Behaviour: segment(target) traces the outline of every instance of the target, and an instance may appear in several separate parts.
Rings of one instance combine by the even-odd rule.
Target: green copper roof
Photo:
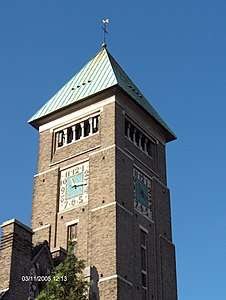
[[[68,82],[45,104],[42,108],[38,110],[28,122],[31,123],[36,120],[48,115],[58,110],[68,106],[78,101],[107,89],[116,85],[120,86],[126,93],[130,96],[157,121],[171,134],[175,137],[174,133],[171,130],[148,101],[134,84],[107,50],[104,48],[91,60]]]

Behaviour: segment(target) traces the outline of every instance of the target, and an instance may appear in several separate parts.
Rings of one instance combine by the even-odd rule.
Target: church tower
[[[99,276],[98,291],[92,299],[108,300],[147,300],[151,299],[162,300],[177,300],[175,256],[175,248],[172,240],[170,202],[170,196],[166,178],[166,162],[165,149],[166,143],[176,139],[175,135],[107,50],[105,44],[100,52],[92,59],[28,121],[40,133],[37,173],[34,177],[34,187],[32,209],[33,244],[47,240],[53,254],[62,248],[67,250],[68,240],[73,241],[75,254],[86,261],[87,266],[95,267]]]

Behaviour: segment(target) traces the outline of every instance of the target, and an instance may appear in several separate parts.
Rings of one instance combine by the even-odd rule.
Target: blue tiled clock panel
[[[75,208],[81,205],[88,204],[88,196],[89,174],[89,162],[87,161],[65,169],[61,171],[60,182],[59,206],[59,211],[62,211]]]
[[[137,201],[138,201],[142,204],[147,207],[148,205],[148,188],[143,182],[138,179],[136,181],[136,197]]]
[[[67,178],[66,189],[66,199],[70,199],[70,198],[82,195],[83,191],[83,173],[80,173],[80,174],[72,176],[72,177]]]
[[[149,178],[139,170],[134,167],[133,172],[133,176],[134,202],[134,208],[142,214],[150,219],[152,219],[152,194],[151,196],[152,188],[152,182],[150,178]]]

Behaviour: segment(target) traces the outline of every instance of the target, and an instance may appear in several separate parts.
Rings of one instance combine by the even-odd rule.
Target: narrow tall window
[[[67,142],[68,144],[72,142],[73,138],[73,131],[71,127],[70,126],[67,130]]]
[[[140,232],[141,250],[141,275],[142,293],[142,300],[147,300],[147,296],[148,292],[147,291],[148,288],[147,283],[147,233],[143,230],[141,228]]]
[[[98,116],[96,116],[92,118],[93,125],[92,123],[93,127],[92,125],[93,129],[93,133],[94,133],[98,132],[98,128],[99,124],[98,126],[99,120]]]
[[[57,146],[59,147],[63,146],[64,136],[63,130],[61,130],[61,131],[57,133]]]
[[[69,226],[68,227],[68,242],[70,242],[71,243],[73,248],[72,250],[75,255],[76,255],[77,247],[77,232],[78,224],[76,223],[74,224],[73,224]]]
[[[147,146],[147,152],[150,157],[153,157],[154,155],[154,144],[150,141],[148,141]]]
[[[134,126],[132,125],[131,124],[130,135],[129,137],[131,141],[133,141],[134,131]]]
[[[81,125],[80,124],[76,124],[76,140],[79,140],[81,136]]]
[[[90,132],[90,127],[89,120],[86,120],[84,123],[84,137],[88,136]]]

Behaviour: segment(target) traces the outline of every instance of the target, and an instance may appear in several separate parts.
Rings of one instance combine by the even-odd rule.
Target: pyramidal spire
[[[174,140],[175,135],[140,91],[123,70],[121,67],[107,50],[104,46],[94,58],[93,58],[76,74],[44,105],[29,119],[28,123],[35,127],[36,121],[52,114],[60,110],[76,103],[89,97],[97,94],[117,85],[128,95],[130,96],[131,100],[135,102],[148,113],[162,126],[169,132]]]

